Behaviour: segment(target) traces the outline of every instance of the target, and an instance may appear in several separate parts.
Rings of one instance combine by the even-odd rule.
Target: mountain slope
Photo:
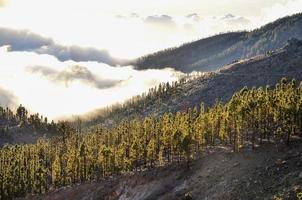
[[[290,147],[283,147],[278,150],[271,144],[267,144],[260,147],[253,151],[246,149],[239,153],[230,153],[230,149],[220,148],[209,148],[206,154],[196,161],[193,162],[190,169],[180,166],[173,165],[128,175],[120,176],[98,182],[85,183],[66,188],[59,189],[40,196],[34,196],[30,195],[24,199],[39,200],[59,200],[72,199],[76,200],[85,199],[112,200],[119,199],[130,200],[154,199],[167,200],[174,199],[178,200],[185,199],[185,194],[191,194],[193,199],[198,200],[206,199],[217,200],[246,199],[244,200],[267,199],[273,199],[277,197],[287,200],[296,199],[296,195],[302,191],[302,173],[300,169],[302,165],[302,148],[301,141],[297,141]]]
[[[38,113],[34,114],[29,114],[29,111],[21,105],[15,111],[11,110],[8,107],[3,109],[0,105],[0,147],[10,144],[25,144],[34,143],[41,138],[57,136],[71,127],[70,127],[68,122],[63,121],[56,123],[52,120],[50,123],[47,118],[48,117],[44,117]]]
[[[118,122],[124,119],[128,119],[150,115],[158,116],[166,112],[174,112],[185,109],[188,107],[199,106],[200,102],[202,102],[207,106],[212,105],[217,100],[225,102],[230,99],[234,92],[235,92],[246,86],[249,87],[266,87],[266,85],[275,85],[282,77],[286,77],[290,79],[295,78],[298,82],[302,80],[302,41],[295,39],[291,39],[284,48],[278,50],[267,54],[259,55],[249,59],[239,61],[230,65],[226,65],[221,69],[215,72],[206,73],[200,77],[180,84],[176,87],[169,94],[165,93],[153,100],[142,103],[135,103],[131,106],[118,108],[104,115],[98,115],[87,123],[88,126],[92,126],[98,124],[111,124],[115,122]]]
[[[274,22],[257,29],[250,32],[240,32],[226,33],[203,39],[178,47],[157,52],[153,54],[147,55],[138,59],[133,64],[137,66],[138,69],[157,68],[171,67],[184,72],[201,71],[211,71],[219,69],[222,66],[235,60],[239,59],[248,58],[256,55],[263,54],[271,50],[275,50],[284,46],[287,40],[293,37],[300,39],[302,39],[302,14],[300,13],[288,17],[282,18]]]

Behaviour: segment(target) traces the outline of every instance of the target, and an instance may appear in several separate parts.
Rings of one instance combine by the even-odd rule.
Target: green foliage
[[[91,116],[88,120],[84,120],[81,124],[84,128],[90,128],[101,124],[105,126],[111,126],[115,122],[119,122],[125,119],[131,119],[138,118],[142,116],[145,116],[145,112],[151,109],[154,107],[158,108],[163,107],[166,112],[170,111],[171,107],[164,102],[170,98],[175,96],[179,96],[187,90],[181,86],[186,83],[191,84],[198,80],[198,81],[202,81],[206,80],[210,77],[214,76],[214,72],[200,73],[197,72],[193,75],[182,76],[178,81],[163,83],[156,87],[150,89],[146,92],[140,95],[135,96],[119,104],[115,104],[107,107],[100,110],[97,115]],[[79,118],[76,118],[73,122],[74,126],[79,127]],[[184,105],[182,109],[186,109],[191,105]],[[161,112],[161,109],[153,111],[156,112]]]
[[[8,199],[23,196],[27,193],[44,193],[50,189],[76,183],[101,179],[101,178],[136,170],[185,161],[189,166],[189,161],[200,154],[206,146],[225,145],[231,148],[236,152],[244,145],[254,147],[260,144],[265,140],[277,143],[283,142],[289,145],[291,137],[295,134],[302,134],[302,83],[297,87],[295,82],[283,79],[274,89],[266,88],[260,88],[244,89],[234,94],[231,100],[225,104],[218,102],[213,106],[205,109],[202,103],[199,108],[189,109],[175,114],[167,113],[158,118],[147,117],[143,120],[135,119],[128,122],[124,121],[111,128],[100,128],[85,134],[81,134],[66,123],[56,125],[61,133],[61,137],[55,137],[51,139],[42,139],[35,144],[29,145],[4,146],[0,151],[0,199]],[[24,118],[20,111],[18,115],[20,121]]]
[[[63,140],[69,135],[75,131],[71,123],[66,121],[60,121],[56,124],[54,121],[48,122],[47,117],[44,117],[38,113],[34,114],[30,114],[25,107],[21,104],[16,110],[16,112],[14,112],[8,108],[4,108],[0,106],[0,136],[9,137],[10,135],[10,128],[18,128],[18,131],[22,133],[23,130],[31,131],[45,134],[46,132],[50,136],[63,136]]]

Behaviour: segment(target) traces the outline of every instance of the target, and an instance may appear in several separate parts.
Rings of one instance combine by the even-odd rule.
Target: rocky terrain
[[[120,176],[112,177],[108,179],[97,182],[85,183],[55,190],[40,196],[30,195],[24,199],[41,200],[63,200],[67,199],[80,200],[88,199],[93,200],[132,200],[155,199],[162,200],[185,199],[185,196],[191,196],[195,200],[203,200],[207,199],[216,200],[255,200],[272,199],[295,200],[298,193],[302,192],[302,145],[300,137],[296,139],[292,146],[288,147],[282,145],[276,148],[276,146],[268,143],[258,147],[254,151],[249,148],[241,149],[240,153],[232,153],[230,149],[224,147],[210,148],[195,161],[191,163],[190,169],[186,168],[183,164],[167,166]]]

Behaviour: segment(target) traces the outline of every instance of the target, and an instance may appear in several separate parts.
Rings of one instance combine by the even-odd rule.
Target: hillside
[[[180,165],[174,165],[123,176],[117,176],[97,182],[93,182],[67,187],[52,191],[44,195],[38,196],[29,195],[25,200],[62,200],[69,199],[78,200],[82,199],[99,200],[114,200],[118,199],[129,200],[155,199],[162,200],[183,200],[186,194],[191,194],[194,200],[202,200],[206,199],[217,200],[231,200],[235,199],[252,200],[273,199],[277,197],[287,200],[291,200],[296,199],[296,195],[302,191],[302,174],[301,170],[302,162],[302,148],[301,141],[296,141],[294,145],[290,147],[283,147],[278,150],[271,144],[267,144],[253,151],[246,149],[237,154],[231,153],[229,149],[225,148],[209,148],[206,153],[197,160],[193,162],[189,170]]]
[[[207,106],[214,104],[217,100],[225,102],[230,99],[234,92],[239,90],[244,87],[256,87],[269,85],[272,86],[278,82],[283,77],[294,78],[298,81],[302,81],[302,42],[296,39],[292,39],[287,42],[285,47],[266,54],[256,56],[252,58],[239,61],[225,66],[216,72],[206,73],[194,79],[182,82],[171,88],[167,91],[153,97],[154,98],[143,97],[140,102],[135,102],[130,105],[116,108],[104,114],[100,111],[101,114],[97,115],[86,122],[87,127],[99,124],[110,124],[121,121],[124,119],[131,119],[136,117],[140,118],[149,115],[159,116],[166,112],[175,112],[179,110],[183,110],[189,107],[198,106],[202,101]]]
[[[44,117],[38,113],[30,114],[28,110],[21,105],[14,111],[8,108],[4,108],[0,106],[0,148],[5,145],[10,144],[27,144],[34,143],[40,138],[46,138],[56,136],[61,136],[67,133],[75,130],[70,126],[68,122],[64,121],[59,121],[61,122],[56,123],[52,120],[53,121],[48,121],[47,117]]]
[[[236,60],[247,58],[266,53],[268,51],[275,50],[284,46],[287,40],[293,37],[300,39],[302,39],[302,14],[301,13],[286,17],[285,17],[250,32],[238,32],[226,33],[203,39],[174,48],[168,49],[138,58],[133,64],[139,69],[160,68],[171,67],[184,72],[201,71],[211,71],[219,69],[224,65],[232,62]]]
[[[58,2],[49,0],[28,2],[0,0],[0,16],[6,20],[0,23],[0,200],[302,200],[302,0],[253,1],[249,0],[206,1],[120,1],[114,2],[89,1]]]
[[[299,151],[301,145],[302,121],[302,82],[298,83],[294,80],[288,81],[284,78],[273,88],[241,89],[232,96],[231,100],[225,103],[217,103],[209,108],[191,109],[174,114],[166,113],[160,118],[147,117],[142,120],[133,120],[121,123],[109,128],[102,127],[92,132],[85,134],[73,132],[62,137],[49,139],[43,139],[35,144],[6,146],[0,149],[0,175],[2,182],[0,189],[0,198],[7,199],[26,196],[28,194],[43,194],[65,186],[69,187],[76,184],[102,181],[116,177],[149,170],[155,168],[159,169],[163,182],[171,182],[172,186],[165,189],[155,187],[159,184],[154,183],[153,187],[138,188],[133,195],[142,195],[146,193],[167,194],[176,181],[161,173],[163,167],[182,165],[182,170],[189,172],[193,161],[208,153],[212,149],[217,153],[221,148],[229,152],[233,152],[232,156],[241,154],[247,151],[252,153],[263,147],[268,154],[271,145],[273,153],[266,156],[272,158],[280,152],[293,148],[287,155],[301,156],[294,151]],[[216,165],[219,169],[204,184],[202,178],[195,182],[193,178],[187,183],[193,187],[200,183],[200,188],[195,188],[194,195],[202,190],[210,191],[221,184],[216,182],[225,172],[221,171],[229,165],[218,165],[222,160],[217,157],[215,162],[206,169],[209,173]],[[244,160],[242,166],[248,168],[237,171],[238,175],[225,176],[227,180],[237,176],[242,178],[234,181],[237,190],[236,182],[246,181],[249,188],[252,175],[247,178],[241,177],[254,168],[250,168],[249,162]],[[254,182],[258,186],[263,177],[268,190],[274,193],[282,189],[271,180],[259,175]],[[293,174],[284,182],[291,191],[298,187],[299,180],[295,178],[301,174]],[[221,187],[228,191],[233,192],[232,182],[222,182]],[[288,172],[295,172],[300,163],[296,166],[286,165]],[[276,160],[278,166],[276,171],[280,171],[281,165],[285,165],[288,161]],[[236,159],[228,163],[234,168],[241,164]],[[203,157],[201,163],[211,163],[211,157]],[[118,193],[131,192],[134,187],[126,188]],[[149,195],[136,197],[142,199],[147,199]],[[250,193],[248,198],[255,197],[255,193]],[[255,166],[263,162],[254,160]],[[183,181],[178,181],[180,185],[187,184]],[[146,178],[157,177],[146,174]],[[262,158],[256,153],[255,159]],[[223,197],[233,199],[231,195]],[[264,195],[271,195],[266,191]],[[172,172],[171,178],[175,178]],[[207,183],[213,183],[207,187]],[[118,195],[112,198],[117,199]],[[192,172],[200,170],[198,168]]]

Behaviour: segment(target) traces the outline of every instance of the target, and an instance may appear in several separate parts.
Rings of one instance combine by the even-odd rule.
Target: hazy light
[[[301,11],[302,4],[302,0],[269,0],[265,1],[261,0],[223,0],[219,1],[193,0],[184,1],[160,0],[149,1],[145,0],[128,0],[122,1],[114,0],[110,1],[94,0],[81,1],[75,0],[10,0],[6,7],[0,9],[1,26],[15,28],[25,28],[42,35],[51,37],[60,43],[65,44],[75,44],[85,46],[91,46],[108,50],[115,56],[126,58],[132,58],[161,49],[181,44],[186,42],[218,33],[233,30],[253,28],[285,15]],[[150,26],[143,21],[148,17],[154,15],[169,15],[175,23],[175,27],[160,25]],[[231,13],[237,17],[243,17],[252,23],[230,23],[220,20],[224,15]],[[196,21],[188,20],[185,16],[196,12],[200,17],[200,21]],[[121,19],[115,16],[123,16]]]
[[[222,0],[218,1],[198,0],[177,1],[173,0],[126,0],[122,1],[118,0],[105,1],[101,0],[89,0],[85,1],[73,0],[0,0],[0,27],[5,27],[17,29],[27,29],[43,36],[53,38],[55,42],[65,45],[89,46],[110,51],[111,55],[129,59],[162,49],[175,46],[221,32],[255,28],[281,17],[302,11],[302,0]],[[21,103],[28,107],[34,112],[39,112],[52,118],[73,114],[81,114],[128,98],[141,93],[161,82],[176,80],[176,72],[170,69],[160,70],[137,71],[130,67],[112,67],[104,64],[93,62],[76,62],[72,61],[60,62],[55,57],[48,55],[39,55],[27,52],[9,52],[9,46],[0,47],[0,92],[6,93],[5,101],[16,96],[12,103]],[[73,66],[82,66],[84,71],[72,71],[79,69]]]
[[[121,102],[130,97],[145,92],[148,88],[153,87],[162,82],[172,81],[177,79],[177,73],[171,69],[139,71],[135,70],[131,67],[111,67],[104,64],[93,62],[76,62],[72,61],[62,62],[58,61],[55,57],[48,55],[39,55],[34,53],[24,52],[6,52],[7,46],[0,48],[0,84],[1,88],[12,93],[17,99],[13,101],[21,103],[27,107],[33,112],[39,112],[51,118],[55,118],[75,114],[82,114],[117,102]],[[108,80],[118,82],[113,86],[108,86],[108,88],[100,89],[86,81],[91,77],[86,75],[83,71],[78,72],[71,68],[74,66],[81,66],[95,77],[101,84],[105,84]],[[29,69],[34,67],[44,69],[44,74]],[[59,77],[61,81],[55,81],[55,77]],[[67,73],[66,81],[63,80]],[[74,73],[73,77],[71,73]]]

